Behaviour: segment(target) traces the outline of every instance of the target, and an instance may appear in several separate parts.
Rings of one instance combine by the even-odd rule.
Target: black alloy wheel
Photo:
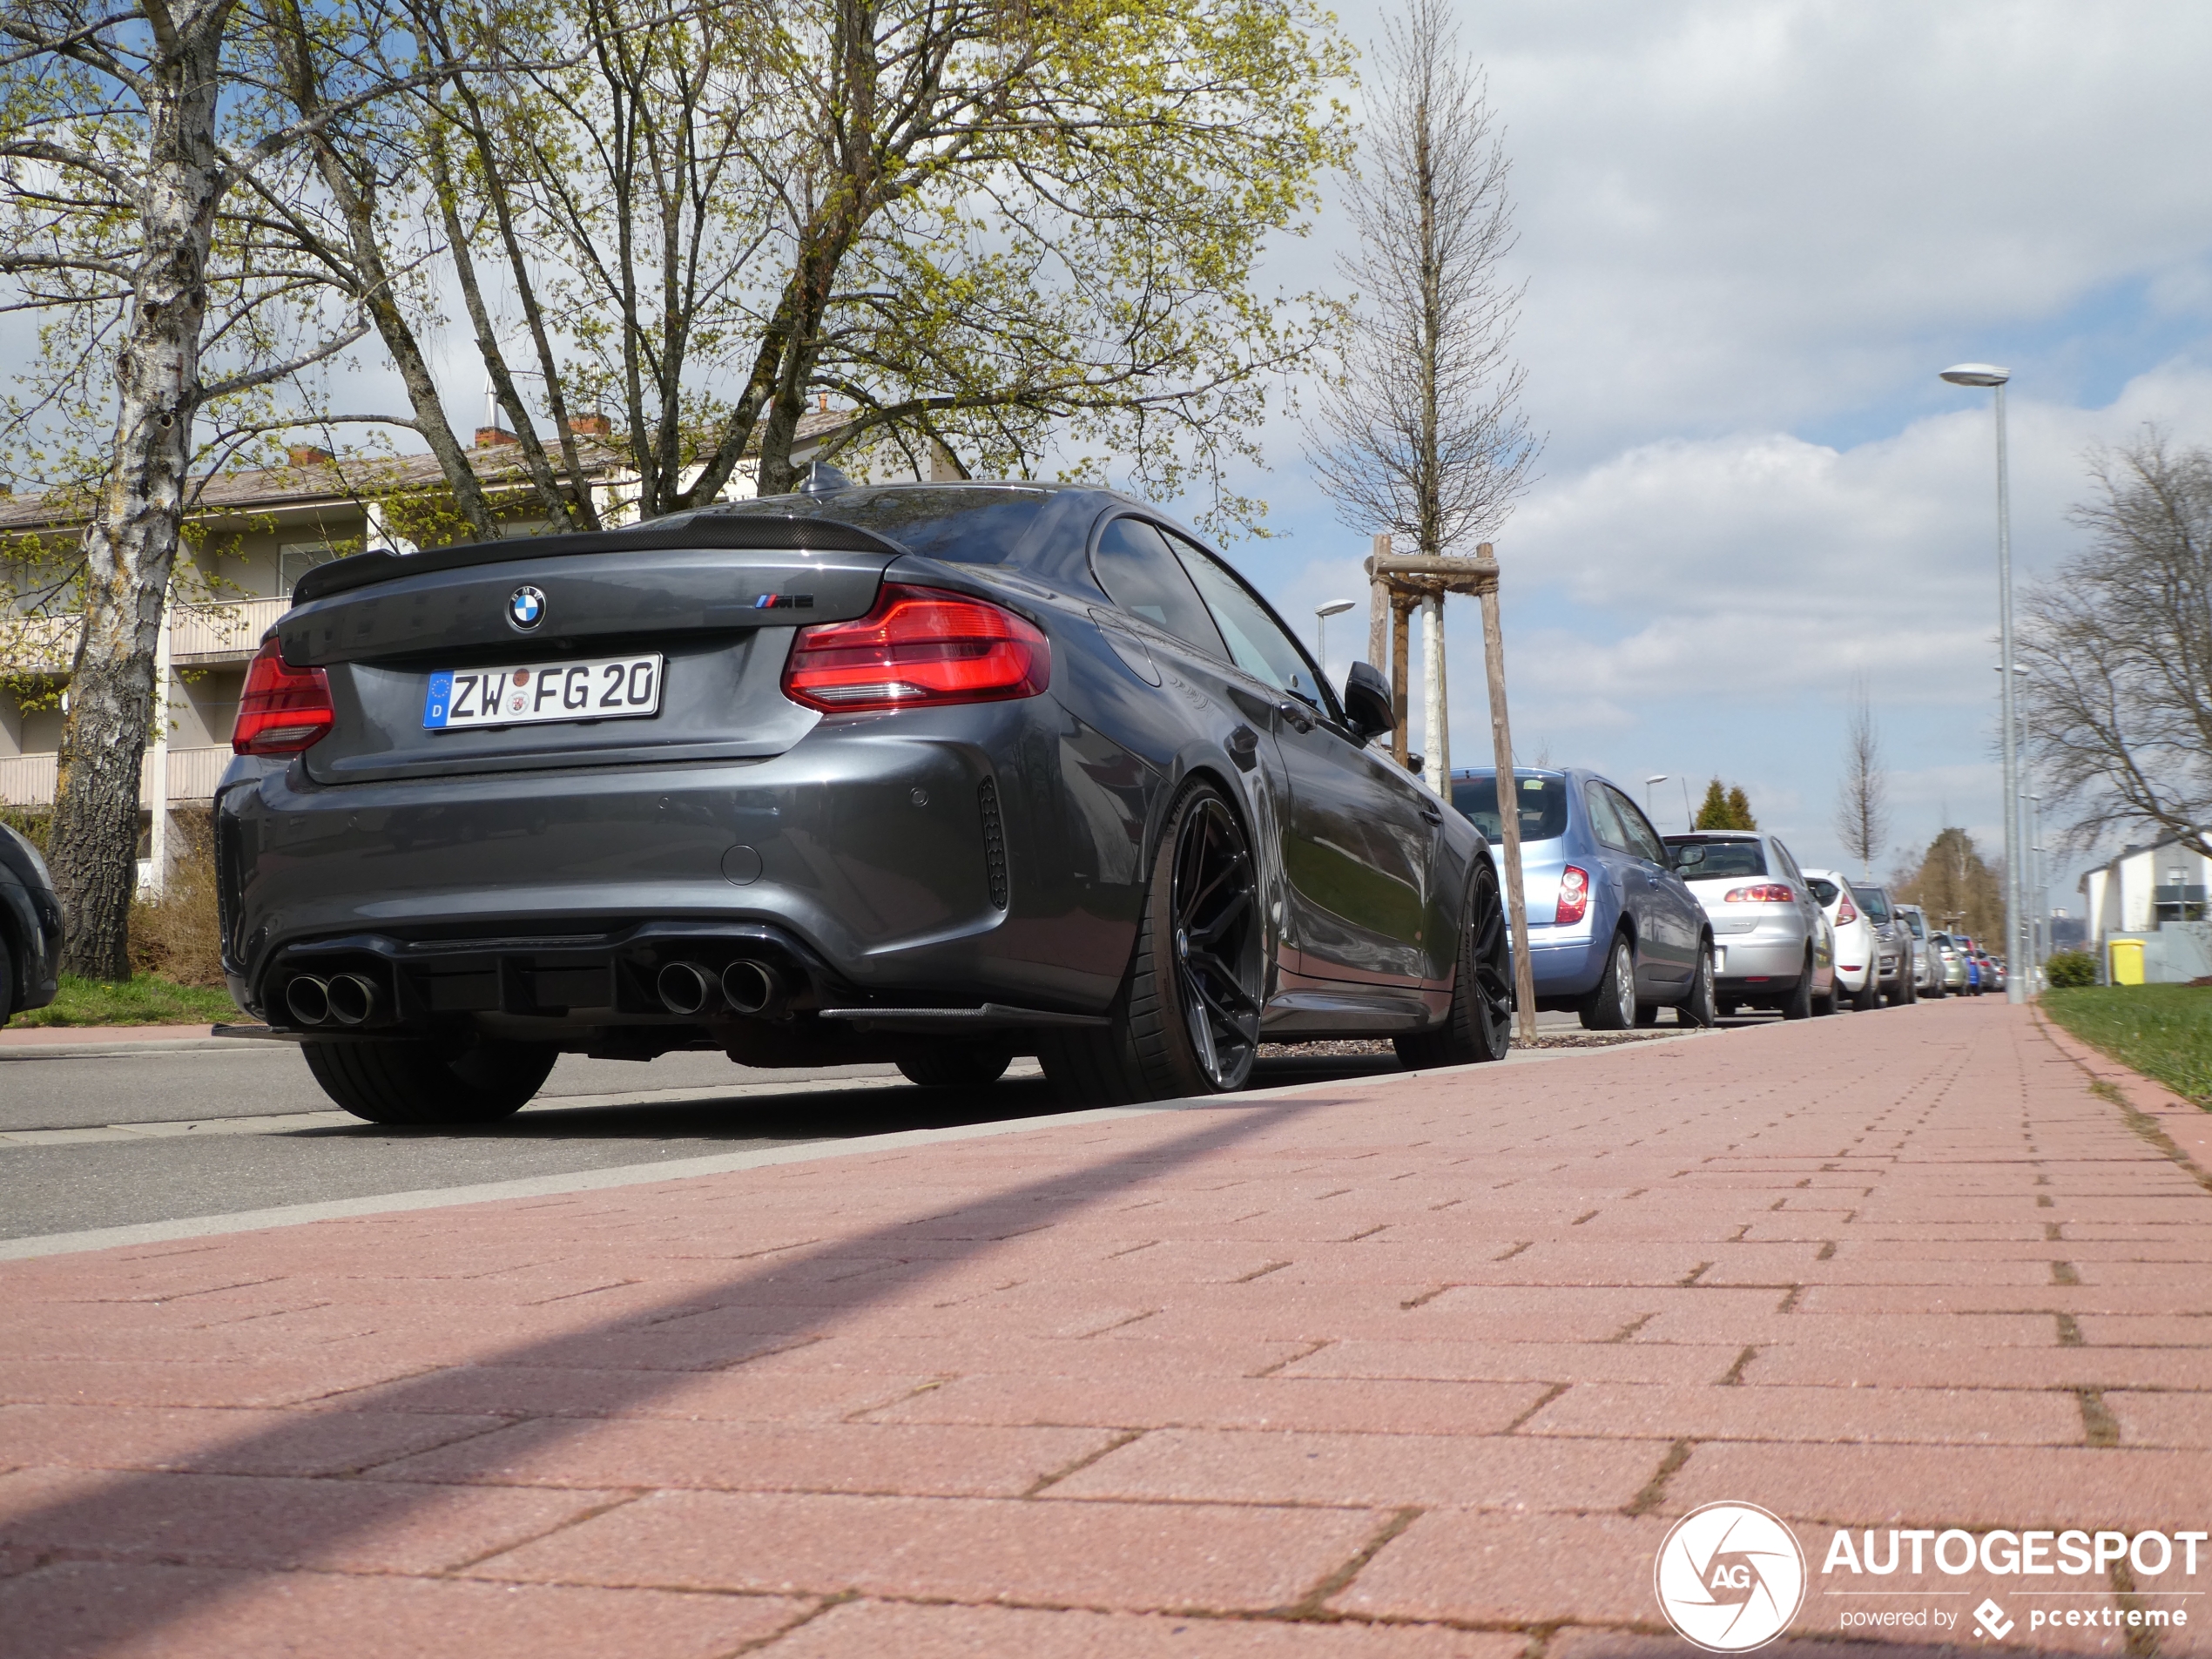
[[[983,1088],[996,1082],[1011,1064],[1013,1055],[1011,1049],[992,1044],[948,1041],[918,1048],[896,1058],[896,1067],[911,1082],[927,1088]]]
[[[395,1127],[455,1128],[495,1123],[517,1112],[541,1089],[559,1055],[555,1046],[470,1035],[455,1041],[379,1038],[302,1042],[302,1056],[322,1090],[343,1109],[370,1122]]]
[[[1241,824],[1221,791],[1204,781],[1192,784],[1170,813],[1158,852],[1129,972],[1103,1028],[1042,1033],[1037,1055],[1060,1097],[1076,1104],[1116,1104],[1236,1090],[1247,1082],[1257,1050],[1267,961],[1257,866]]]
[[[1462,928],[1451,1004],[1446,1021],[1436,1028],[1393,1040],[1401,1063],[1411,1070],[1502,1060],[1510,1049],[1514,995],[1510,949],[1504,907],[1494,868],[1486,860],[1477,862],[1469,887],[1467,918]]]
[[[1247,1081],[1258,1043],[1262,984],[1260,921],[1256,867],[1240,827],[1223,799],[1210,792],[1193,801],[1177,829],[1170,907],[1177,997],[1192,1050],[1208,1082],[1217,1090],[1233,1090]]]
[[[1683,1027],[1709,1028],[1714,1026],[1719,1017],[1715,992],[1712,946],[1710,937],[1701,937],[1698,945],[1698,964],[1689,993],[1677,1007],[1677,1021]]]
[[[1782,1016],[1787,1021],[1806,1020],[1813,1016],[1813,997],[1814,959],[1811,948],[1808,947],[1798,979],[1781,1007]]]

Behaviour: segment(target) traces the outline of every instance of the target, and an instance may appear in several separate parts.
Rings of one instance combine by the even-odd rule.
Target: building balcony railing
[[[272,596],[210,605],[172,606],[168,619],[172,661],[178,667],[204,666],[248,660],[255,651],[263,633],[290,607],[289,598]],[[73,664],[82,617],[73,615],[41,617],[0,617],[0,672],[65,675]]]
[[[228,745],[170,748],[167,752],[167,799],[172,806],[199,804],[211,800],[216,786],[233,755]],[[58,757],[51,752],[0,757],[0,806],[34,808],[51,806],[57,790]],[[140,806],[152,806],[155,755],[150,750],[141,764]]]

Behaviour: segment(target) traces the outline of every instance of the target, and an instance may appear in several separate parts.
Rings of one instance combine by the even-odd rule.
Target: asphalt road
[[[714,1054],[675,1054],[645,1064],[563,1056],[537,1101],[503,1123],[465,1131],[398,1130],[367,1124],[332,1109],[290,1044],[245,1044],[0,1060],[0,1239],[226,1214],[279,1205],[373,1197],[763,1149],[781,1144],[1047,1114],[1055,1099],[1032,1062],[1022,1062],[995,1087],[975,1091],[928,1090],[909,1084],[889,1066],[858,1066],[815,1074],[745,1069]],[[1264,1062],[1255,1087],[1396,1069],[1389,1059],[1295,1059]]]

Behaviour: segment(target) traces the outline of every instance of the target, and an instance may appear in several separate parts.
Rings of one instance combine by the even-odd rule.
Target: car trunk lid
[[[745,531],[768,541],[789,521],[755,518],[711,525],[712,536],[621,533],[380,560],[369,579],[300,585],[304,596],[275,630],[288,663],[325,669],[337,718],[332,732],[304,756],[309,776],[326,784],[588,765],[765,758],[787,750],[820,718],[781,695],[780,672],[797,626],[865,616],[897,550],[853,529],[842,547],[728,545]],[[605,662],[648,654],[662,658],[658,711],[644,718],[581,717],[543,723],[428,730],[424,717],[433,676]],[[818,541],[841,529],[816,523],[807,527]]]

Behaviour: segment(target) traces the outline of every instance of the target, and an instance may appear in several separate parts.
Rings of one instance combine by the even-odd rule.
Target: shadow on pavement
[[[907,1218],[818,1247],[773,1251],[715,1286],[691,1285],[667,1301],[613,1319],[347,1393],[372,1394],[378,1413],[446,1412],[445,1383],[456,1372],[490,1366],[577,1372],[575,1400],[542,1398],[509,1426],[531,1423],[548,1438],[589,1434],[596,1426],[584,1413],[609,1416],[677,1387],[703,1372],[731,1370],[808,1339],[881,1300],[911,1296],[917,1286],[989,1253],[1001,1240],[1036,1231],[1171,1169],[1345,1099],[1307,1096],[1271,1103],[1190,1106],[1197,1123],[1177,1136],[1088,1163],[1070,1159],[1042,1179],[974,1196],[948,1212],[930,1201]],[[95,1490],[0,1524],[0,1548],[30,1551],[44,1565],[100,1554],[102,1540],[131,1534],[133,1517],[163,1507],[162,1483],[178,1478],[173,1473],[119,1473]],[[728,1357],[684,1367],[618,1369],[605,1344],[628,1337],[666,1339],[682,1323],[742,1306],[745,1318],[702,1326],[729,1343]],[[297,1501],[286,1513],[290,1565],[314,1560],[368,1528],[400,1525],[391,1507],[361,1506]],[[192,1462],[209,1467],[248,1467],[272,1462],[299,1430],[297,1420],[206,1449]],[[175,1594],[127,1635],[143,1637],[182,1618],[228,1580],[214,1573],[179,1580]],[[436,1506],[448,1487],[395,1481],[379,1484],[380,1494],[409,1510]],[[789,1287],[810,1269],[847,1259],[879,1269],[895,1262],[899,1269],[812,1278],[804,1300],[793,1302]],[[312,1482],[341,1495],[354,1480],[321,1477]],[[960,1237],[961,1218],[971,1218],[974,1233]],[[625,1393],[610,1399],[610,1376]]]

